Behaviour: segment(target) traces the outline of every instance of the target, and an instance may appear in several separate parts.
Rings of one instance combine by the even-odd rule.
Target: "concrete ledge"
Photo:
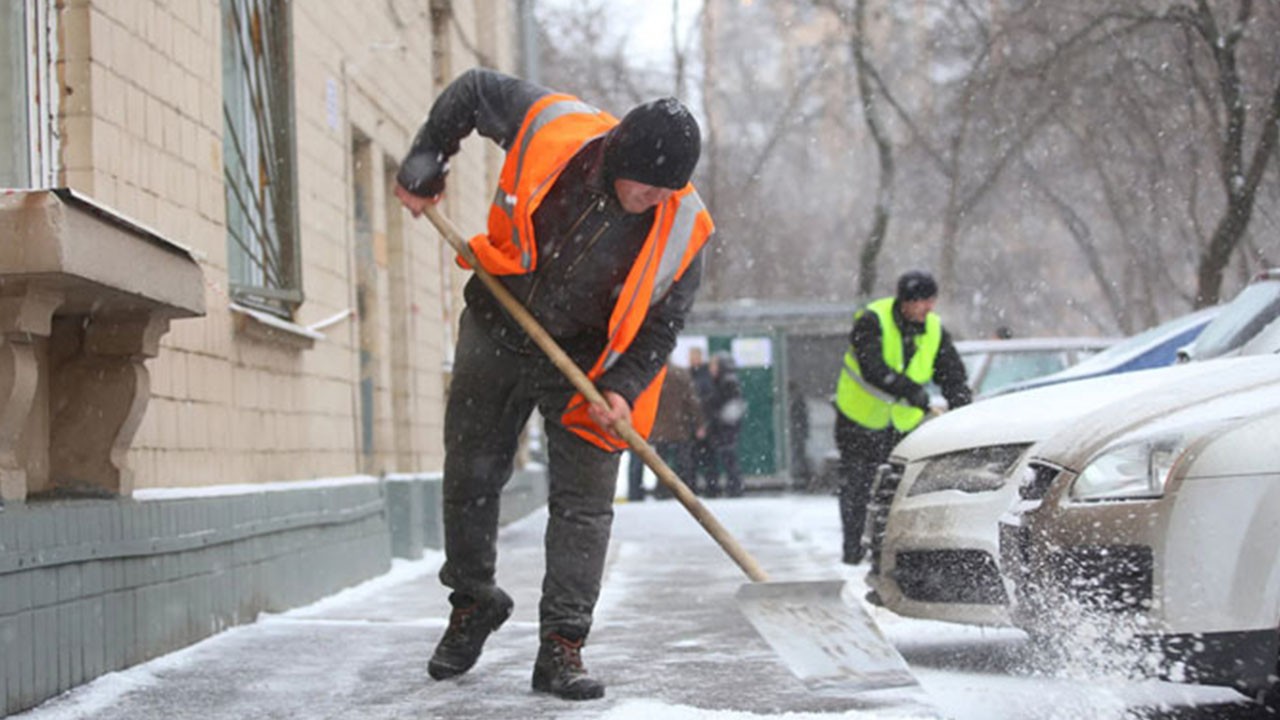
[[[133,489],[133,472],[127,463],[128,451],[150,399],[150,376],[144,362],[160,353],[160,341],[174,319],[200,316],[205,313],[203,272],[188,250],[71,190],[0,190],[0,225],[6,233],[0,245],[0,425],[0,501],[56,498],[129,496]]]

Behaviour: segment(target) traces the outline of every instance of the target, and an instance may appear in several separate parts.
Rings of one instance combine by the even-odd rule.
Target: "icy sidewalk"
[[[796,681],[738,611],[732,595],[746,578],[675,500],[618,505],[610,560],[594,629],[583,656],[592,672],[609,686],[605,700],[576,704],[532,693],[528,686],[537,644],[536,616],[542,571],[544,511],[504,529],[500,537],[499,581],[517,601],[514,618],[492,637],[475,669],[457,679],[436,683],[426,675],[426,663],[447,619],[446,594],[434,577],[442,558],[437,554],[414,563],[398,562],[390,573],[315,604],[224,633],[188,649],[103,678],[17,718],[25,720],[239,720],[291,718],[373,719],[548,718],[619,720],[742,720],[780,716],[790,720],[945,717],[966,720],[1143,718],[1147,708],[1239,699],[1232,691],[1092,676],[1088,672],[1049,677],[1026,665],[1026,639],[1014,630],[988,630],[905,619],[876,608],[874,615],[917,672],[923,687],[872,692],[843,700],[814,696]],[[848,579],[850,597],[862,597],[864,568],[838,564],[839,526],[834,497],[755,497],[708,502],[709,507],[776,580]]]
[[[500,537],[499,581],[517,601],[513,619],[491,638],[476,668],[459,679],[435,683],[425,674],[426,663],[447,618],[446,594],[434,577],[442,558],[436,553],[419,562],[397,562],[389,574],[309,606],[225,632],[193,647],[103,678],[18,717],[28,720],[114,719],[385,718],[732,718],[776,714],[901,718],[934,717],[896,691],[869,694],[852,700],[817,698],[796,682],[738,612],[732,595],[746,578],[675,501],[619,504],[613,544],[595,628],[583,656],[592,672],[609,686],[603,702],[571,703],[531,693],[528,685],[536,646],[537,601],[541,584],[543,511],[504,529]],[[834,562],[834,544],[793,528],[809,525],[808,515],[836,513],[832,498],[755,498],[714,501],[711,509],[777,579],[817,579],[859,574]]]

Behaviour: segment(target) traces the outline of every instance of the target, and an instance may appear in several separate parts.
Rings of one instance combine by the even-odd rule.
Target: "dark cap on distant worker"
[[[938,293],[938,285],[934,278],[928,273],[920,270],[910,270],[899,277],[897,287],[897,299],[903,301],[913,301],[936,297]]]

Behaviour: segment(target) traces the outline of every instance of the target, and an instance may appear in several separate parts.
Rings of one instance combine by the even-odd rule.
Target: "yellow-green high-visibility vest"
[[[924,411],[901,401],[864,380],[852,345],[844,356],[844,364],[838,380],[836,403],[840,411],[849,419],[869,429],[884,429],[891,421],[897,430],[905,433],[915,428],[923,419]],[[889,368],[923,386],[932,380],[935,361],[941,344],[942,332],[940,318],[930,311],[926,319],[924,332],[914,336],[916,349],[909,365],[904,364],[904,337],[893,317],[893,296],[871,302],[855,314],[855,322],[866,312],[874,312],[879,319],[882,339],[881,343],[883,359]]]

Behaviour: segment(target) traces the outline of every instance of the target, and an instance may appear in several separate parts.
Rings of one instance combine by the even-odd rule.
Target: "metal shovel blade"
[[[826,695],[847,695],[871,690],[916,685],[917,681],[905,661],[861,604],[846,602],[842,596],[844,581],[816,581],[812,582],[756,582],[742,585],[736,595],[742,612],[797,677],[812,691]]]

